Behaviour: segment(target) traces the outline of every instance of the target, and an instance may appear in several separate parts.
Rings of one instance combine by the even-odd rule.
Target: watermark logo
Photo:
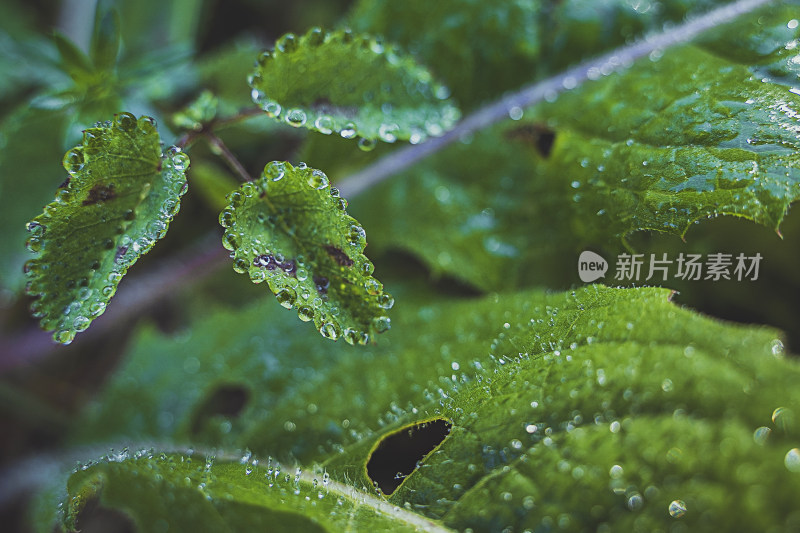
[[[591,251],[584,251],[579,255],[578,266],[580,280],[586,283],[592,282],[602,277],[604,277],[608,269],[608,262],[601,256]]]
[[[655,254],[630,254],[624,253],[617,256],[613,278],[618,281],[666,281],[670,278],[674,279],[696,281],[703,280],[718,281],[722,280],[757,281],[762,257],[758,252],[752,255],[720,253],[700,254],[688,254],[680,253],[676,259],[670,259],[665,252],[660,257]],[[585,251],[580,254],[578,265],[579,276],[582,281],[588,283],[604,277],[609,267],[605,259],[594,252]]]

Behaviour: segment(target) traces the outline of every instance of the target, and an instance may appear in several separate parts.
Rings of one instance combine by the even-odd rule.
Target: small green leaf
[[[351,487],[332,481],[326,472],[308,472],[280,465],[269,458],[258,458],[247,452],[237,459],[207,455],[138,451],[132,454],[127,451],[110,454],[97,463],[77,470],[68,481],[69,494],[64,506],[63,525],[70,530],[81,529],[80,514],[88,502],[97,498],[104,507],[124,510],[140,531],[238,531],[305,532],[316,533],[348,531],[381,531],[412,532],[421,530],[445,533],[450,530],[429,519],[401,509],[376,496],[354,491]]]
[[[44,329],[55,330],[54,339],[61,343],[70,343],[77,332],[85,330],[94,319],[102,314],[126,271],[164,235],[173,216],[177,213],[187,185],[184,173],[189,163],[188,157],[175,147],[162,154],[155,121],[149,117],[137,118],[129,113],[120,113],[114,120],[85,130],[83,143],[66,153],[63,164],[70,176],[57,192],[55,201],[46,206],[43,213],[27,224],[30,237],[26,245],[39,256],[27,262],[25,268],[28,279],[28,293],[39,297],[31,306],[32,313],[39,318]]]
[[[199,131],[207,124],[214,119],[217,113],[218,103],[218,99],[210,90],[205,90],[194,100],[183,109],[173,114],[172,119],[173,123],[180,128]]]
[[[257,68],[250,78],[253,101],[268,114],[296,127],[303,127],[326,134],[336,133],[345,138],[361,137],[359,146],[366,150],[372,149],[376,139],[391,143],[399,139],[419,143],[429,136],[440,135],[451,127],[459,117],[459,110],[448,101],[449,90],[435,82],[429,72],[393,46],[366,35],[355,35],[348,30],[330,33],[314,28],[301,37],[289,33],[277,41],[274,51],[264,52],[258,60]]]
[[[102,3],[98,1],[95,18],[95,24],[90,47],[90,57],[96,69],[101,70],[106,70],[111,68],[115,63],[118,55],[120,44],[120,25],[118,12],[114,10],[103,12],[102,7]]]
[[[330,184],[326,175],[301,163],[296,167],[284,162],[272,162],[266,166],[260,179],[246,184],[229,195],[229,206],[220,213],[220,224],[226,228],[222,243],[234,253],[234,270],[248,274],[254,283],[266,282],[282,306],[288,309],[296,307],[301,321],[313,321],[322,336],[335,340],[342,335],[349,344],[366,344],[371,335],[388,330],[390,322],[385,313],[394,303],[393,297],[383,291],[383,285],[372,276],[373,264],[362,254],[367,242],[364,230],[345,210],[347,203]]]
[[[68,38],[56,30],[52,36],[61,57],[62,67],[73,79],[77,83],[87,80],[94,72],[94,68],[88,56],[81,50]]]

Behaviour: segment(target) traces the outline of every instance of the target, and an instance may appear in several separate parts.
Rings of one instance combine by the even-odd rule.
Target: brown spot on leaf
[[[539,154],[546,158],[550,155],[555,140],[556,132],[549,128],[541,124],[527,124],[508,130],[505,134],[506,138],[519,141],[533,146]]]
[[[327,277],[320,276],[314,276],[313,279],[317,290],[319,294],[323,296],[327,294],[330,283]]]
[[[338,265],[347,267],[351,267],[354,265],[354,261],[342,250],[332,245],[325,245],[323,246],[326,251]]]
[[[81,204],[85,206],[107,201],[114,199],[116,196],[114,189],[114,184],[110,185],[96,184],[89,192],[86,199]]]
[[[272,271],[278,268],[283,269],[289,276],[296,277],[297,266],[294,259],[283,262],[278,262],[274,256],[270,254],[263,254],[254,258],[253,263],[254,266],[265,268],[268,270]]]

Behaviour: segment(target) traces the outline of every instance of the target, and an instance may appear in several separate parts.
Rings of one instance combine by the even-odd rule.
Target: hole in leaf
[[[385,494],[389,495],[395,491],[406,477],[412,473],[418,467],[418,463],[443,442],[451,430],[452,424],[444,419],[435,419],[406,427],[385,437],[377,446],[372,453],[366,466],[367,474],[372,482]]]
[[[202,403],[195,413],[194,420],[192,426],[192,433],[196,434],[200,433],[209,422],[218,417],[233,418],[239,415],[249,400],[249,393],[247,389],[239,385],[222,385]]]
[[[546,158],[550,155],[556,136],[556,132],[546,126],[539,124],[530,124],[511,129],[506,132],[506,137],[513,140],[517,140],[533,146],[541,156]]]
[[[133,520],[126,514],[120,510],[106,507],[101,505],[98,498],[93,498],[86,503],[84,507],[80,510],[76,518],[76,530],[86,533],[107,533],[111,532],[116,533],[134,533],[136,530]]]

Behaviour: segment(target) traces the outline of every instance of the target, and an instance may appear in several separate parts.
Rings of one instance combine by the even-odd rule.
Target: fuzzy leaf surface
[[[344,138],[360,138],[359,147],[370,150],[377,139],[391,143],[402,140],[418,143],[432,135],[440,135],[451,127],[460,116],[458,109],[449,101],[449,90],[435,82],[429,72],[395,47],[367,35],[355,35],[348,30],[326,33],[316,28],[299,37],[289,33],[279,39],[274,50],[263,53],[250,80],[253,101],[268,114],[296,127],[304,127],[325,134],[336,133]]]
[[[394,303],[393,297],[383,291],[383,285],[372,276],[374,266],[363,253],[366,244],[366,234],[357,221],[346,213],[347,203],[331,185],[325,174],[302,163],[295,167],[285,162],[272,162],[266,166],[261,177],[228,195],[229,205],[220,213],[220,223],[226,228],[222,243],[234,253],[234,270],[248,274],[254,283],[266,282],[280,304],[288,310],[296,306],[299,319],[312,322],[322,335],[333,340],[343,337],[350,344],[366,344],[372,336],[389,329],[390,319],[384,314]]]
[[[625,530],[640,522],[648,531],[683,522],[692,529],[791,529],[800,482],[792,454],[800,438],[797,362],[782,358],[782,343],[773,330],[730,325],[706,318],[669,303],[670,292],[662,289],[619,289],[591,286],[572,293],[554,294],[533,291],[476,300],[409,304],[396,317],[397,326],[412,335],[380,338],[377,345],[361,351],[308,336],[278,336],[289,320],[262,302],[238,313],[222,312],[173,342],[154,332],[145,333],[76,436],[83,440],[111,439],[166,440],[253,450],[262,465],[267,455],[296,459],[307,466],[318,463],[336,480],[366,491],[374,481],[366,472],[373,451],[386,437],[412,425],[435,419],[449,420],[453,427],[442,443],[419,464],[388,497],[390,502],[458,529],[493,530],[535,528],[563,515],[568,530],[596,529],[602,525]],[[221,408],[232,387],[242,389],[244,401],[237,412]],[[668,511],[673,501],[683,501],[688,511],[676,519]],[[235,324],[242,334],[231,337],[229,331]],[[144,396],[140,383],[148,383]]]
[[[510,121],[479,133],[465,145],[455,145],[369,192],[355,215],[367,225],[379,246],[406,249],[422,257],[434,272],[450,274],[486,290],[529,284],[536,279],[552,279],[552,264],[571,264],[580,251],[589,247],[620,248],[620,241],[634,232],[648,230],[684,236],[691,224],[725,214],[744,218],[777,230],[790,204],[800,195],[800,85],[797,75],[796,50],[799,30],[790,28],[796,9],[778,4],[703,41],[701,46],[685,46],[642,60],[623,72],[598,78],[531,109],[519,111],[522,120]],[[733,56],[720,36],[728,31],[744,37]],[[412,208],[418,217],[400,216]]]
[[[188,188],[184,172],[189,163],[188,157],[175,148],[163,154],[154,120],[148,117],[137,118],[129,113],[121,113],[111,122],[85,130],[83,143],[67,152],[63,163],[70,176],[59,189],[53,202],[45,206],[44,212],[28,223],[28,248],[38,256],[27,262],[28,293],[38,297],[31,307],[44,329],[54,331],[54,339],[61,343],[70,343],[77,332],[84,331],[94,319],[102,314],[126,271],[165,234],[172,218],[179,210],[180,198]]]

